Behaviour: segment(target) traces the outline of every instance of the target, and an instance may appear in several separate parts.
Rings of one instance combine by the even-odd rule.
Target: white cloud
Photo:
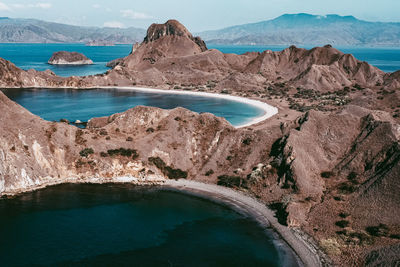
[[[93,4],[92,7],[96,9],[98,9],[102,7],[98,4]]]
[[[0,2],[0,11],[9,11],[10,9],[10,7],[4,3]]]
[[[129,10],[122,10],[120,11],[123,17],[131,19],[149,19],[153,18],[153,17],[147,14],[133,11],[134,10],[127,9]]]
[[[108,21],[110,22],[106,22],[102,25],[105,27],[114,28],[125,28],[125,25],[123,23],[116,21]]]
[[[37,3],[35,4],[12,4],[12,7],[16,9],[35,8],[48,9],[52,7],[52,4],[50,3]]]
[[[35,7],[44,9],[48,9],[52,7],[52,4],[48,3],[36,3],[38,4],[34,4],[33,7]]]

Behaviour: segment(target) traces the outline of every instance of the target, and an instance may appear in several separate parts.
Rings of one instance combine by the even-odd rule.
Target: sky
[[[310,0],[147,0],[143,1],[129,0],[0,0],[0,17],[25,18],[34,18],[49,21],[83,26],[132,27],[146,28],[152,23],[162,23],[169,19],[177,19],[193,32],[218,29],[230,26],[272,19],[283,14],[291,13],[308,13],[318,15],[334,14],[345,15],[352,15],[360,19],[371,21],[400,22],[400,0],[338,0],[332,1]]]

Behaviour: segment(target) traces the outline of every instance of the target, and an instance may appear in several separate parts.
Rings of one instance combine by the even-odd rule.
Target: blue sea
[[[131,51],[133,45],[120,45],[105,47],[93,47],[82,44],[0,44],[0,57],[4,58],[12,62],[22,69],[34,69],[42,71],[48,69],[50,69],[58,75],[66,77],[71,76],[82,76],[103,73],[107,71],[106,63],[117,58],[126,57]],[[366,48],[336,47],[341,51],[352,54],[359,60],[366,61],[386,72],[392,72],[400,70],[400,48]],[[58,51],[67,51],[83,53],[94,61],[94,65],[84,66],[53,66],[46,63],[53,53]],[[286,46],[247,46],[217,45],[209,44],[208,47],[220,50],[225,53],[231,53],[242,54],[246,52],[261,52],[269,49],[275,51],[280,51],[288,47]],[[310,47],[304,47],[309,49]]]

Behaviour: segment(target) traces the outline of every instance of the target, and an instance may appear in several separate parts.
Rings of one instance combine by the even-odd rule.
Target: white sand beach
[[[184,95],[193,95],[207,97],[225,99],[251,105],[259,109],[263,110],[263,114],[261,116],[253,118],[250,121],[240,125],[236,125],[235,128],[242,128],[250,126],[261,122],[277,114],[278,113],[278,109],[266,103],[256,100],[246,98],[242,97],[229,95],[225,94],[212,93],[193,91],[171,90],[157,89],[141,87],[98,87],[104,89],[113,89],[132,90],[151,93],[175,94]]]

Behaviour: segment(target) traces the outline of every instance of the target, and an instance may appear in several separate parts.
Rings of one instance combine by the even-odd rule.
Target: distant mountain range
[[[400,46],[400,23],[371,22],[360,20],[352,16],[344,16],[334,15],[320,16],[301,13],[302,14],[289,14],[283,15],[275,19],[256,23],[234,26],[223,29],[198,33],[207,43],[220,44],[253,45],[320,45],[331,44],[335,46]]]
[[[344,16],[334,15],[320,16],[301,13],[302,14],[285,14],[275,19],[256,23],[234,26],[222,29],[197,33],[204,40],[208,43],[217,44],[242,45],[300,45],[321,46],[327,44],[338,46],[400,46],[400,23],[371,22],[360,20],[352,16]],[[146,34],[146,30],[139,28],[128,28],[124,29],[114,28],[87,27],[75,26],[32,19],[22,19],[0,18],[0,43],[13,43],[17,42],[28,43],[85,43],[97,41],[116,43],[130,43],[141,42]]]
[[[135,28],[128,28],[124,29],[114,28],[87,27],[75,26],[32,19],[15,19],[4,17],[0,17],[0,42],[3,43],[85,43],[99,40],[108,42],[130,44],[140,41],[141,42],[146,34],[145,29]]]

